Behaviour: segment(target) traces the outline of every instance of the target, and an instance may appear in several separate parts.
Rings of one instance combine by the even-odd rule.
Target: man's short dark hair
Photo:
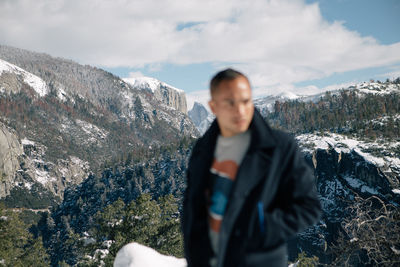
[[[249,81],[247,77],[242,73],[236,70],[229,68],[219,72],[211,79],[210,86],[210,92],[212,96],[215,92],[216,92],[219,85],[222,81],[229,80],[233,80],[239,77],[243,77],[246,78],[247,81]]]

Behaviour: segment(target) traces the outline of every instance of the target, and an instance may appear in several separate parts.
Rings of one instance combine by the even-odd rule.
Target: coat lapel
[[[268,175],[271,165],[275,144],[271,134],[269,128],[259,113],[255,112],[254,118],[250,128],[252,132],[252,140],[248,151],[241,164],[237,175],[236,180],[223,220],[220,234],[219,261],[222,264],[232,230],[238,216],[239,215],[247,197],[253,190],[256,187],[265,180]]]

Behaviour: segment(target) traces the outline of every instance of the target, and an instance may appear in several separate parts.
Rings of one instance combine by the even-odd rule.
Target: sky
[[[209,97],[208,90],[209,81],[216,72],[231,66],[250,77],[254,97],[278,94],[287,91],[297,94],[313,94],[332,89],[338,89],[363,81],[400,77],[400,0],[394,0],[161,0],[0,0],[0,44],[12,46],[74,60],[79,63],[92,65],[109,71],[122,78],[133,78],[141,76],[153,77],[185,91],[188,97],[190,107],[194,100],[206,103]]]

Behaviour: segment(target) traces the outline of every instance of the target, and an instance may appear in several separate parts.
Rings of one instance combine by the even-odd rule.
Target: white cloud
[[[330,23],[323,19],[318,4],[307,4],[302,0],[255,0],[251,1],[233,0],[139,0],[125,1],[91,0],[87,1],[71,0],[2,0],[0,4],[0,29],[1,43],[73,59],[83,63],[111,67],[149,67],[153,70],[159,69],[163,63],[187,64],[209,62],[214,62],[221,66],[231,64],[248,74],[259,95],[263,93],[260,88],[289,87],[294,83],[306,80],[325,78],[333,73],[394,64],[400,62],[400,43],[385,45],[379,44],[374,38],[362,36],[357,32],[348,30],[341,22]]]
[[[143,77],[145,76],[142,72],[138,71],[134,72],[130,72],[128,75],[128,78],[132,78]]]

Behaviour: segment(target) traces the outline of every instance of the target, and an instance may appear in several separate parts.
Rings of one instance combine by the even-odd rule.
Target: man
[[[317,221],[321,210],[315,187],[314,174],[306,164],[293,139],[284,133],[270,128],[253,105],[250,85],[246,75],[231,69],[227,69],[216,74],[210,83],[211,97],[209,105],[216,118],[204,136],[198,140],[192,152],[187,173],[187,188],[184,199],[182,222],[185,254],[189,267],[196,266],[287,266],[286,251],[286,240]]]

